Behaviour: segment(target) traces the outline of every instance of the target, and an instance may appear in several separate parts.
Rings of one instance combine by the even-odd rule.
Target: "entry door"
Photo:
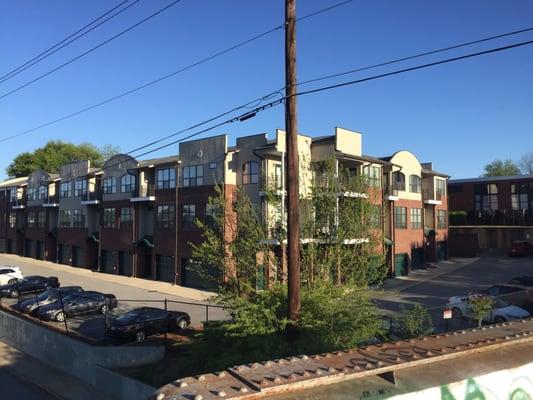
[[[407,274],[407,254],[403,253],[401,254],[396,254],[395,257],[395,276],[403,276]]]
[[[26,239],[25,241],[24,256],[27,257],[31,257],[32,255],[32,240]]]
[[[414,269],[418,269],[423,268],[424,264],[424,249],[422,248],[416,248],[412,250],[412,268]]]
[[[44,251],[43,242],[41,241],[36,241],[36,251],[35,258],[42,260],[44,259]]]
[[[133,258],[131,253],[120,251],[119,254],[119,274],[121,275],[128,276],[132,276],[133,270],[133,262],[132,258]]]

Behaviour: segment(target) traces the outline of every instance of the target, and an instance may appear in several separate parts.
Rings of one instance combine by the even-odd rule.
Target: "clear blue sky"
[[[364,153],[381,157],[401,149],[410,149],[423,161],[433,161],[435,168],[457,178],[481,175],[484,164],[496,158],[517,158],[532,149],[533,106],[533,46],[379,80],[299,99],[299,131],[313,136],[331,134],[335,125],[363,132]],[[179,4],[102,48],[56,73],[0,101],[0,137],[11,135],[90,105],[179,68],[281,23],[284,15],[284,0],[183,0]],[[278,32],[162,83],[95,110],[0,145],[0,178],[5,176],[4,169],[16,154],[43,145],[48,139],[116,145],[126,151],[283,86],[283,31]],[[491,1],[399,1],[355,0],[347,5],[301,22],[298,27],[298,78],[303,80],[533,25],[533,2],[521,0]],[[80,27],[120,1],[100,0],[30,0],[22,1],[0,0],[0,76]],[[80,53],[153,12],[172,0],[142,0],[138,4],[82,39],[13,79],[0,84],[0,95]],[[284,125],[283,108],[277,107],[243,123],[230,125],[209,134],[229,133],[230,137],[265,132],[272,134]],[[521,36],[425,59],[427,61],[533,38],[533,32]],[[333,4],[339,0],[298,0],[298,12],[300,16]],[[419,63],[419,60],[339,79],[361,77]],[[176,154],[175,146],[154,155]]]

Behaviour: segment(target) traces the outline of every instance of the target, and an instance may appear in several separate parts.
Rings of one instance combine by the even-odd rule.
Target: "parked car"
[[[520,307],[529,306],[533,305],[533,289],[526,287],[522,286],[505,284],[499,285],[494,285],[480,293],[493,297],[497,297],[514,305]]]
[[[491,323],[498,323],[526,318],[530,317],[529,311],[511,304],[499,298],[493,298],[494,302],[493,309],[484,316],[483,321]],[[462,319],[463,317],[472,318],[470,300],[474,295],[469,296],[459,296],[451,297],[446,307],[451,308],[453,318]]]
[[[56,288],[61,286],[57,277],[29,276],[28,277],[21,279],[6,285],[0,286],[0,297],[10,297],[15,298],[27,293],[37,293],[42,292],[51,288]]]
[[[19,268],[18,267],[8,266],[0,266],[0,285],[5,285],[13,283],[20,279],[23,279],[23,275]]]
[[[94,313],[98,312],[104,314],[109,310],[117,307],[117,301],[114,295],[91,291],[85,291],[78,293],[73,293],[64,298],[39,308],[35,314],[39,319],[50,321],[64,322],[66,317]]]
[[[149,307],[140,307],[127,312],[119,316],[111,322],[107,328],[106,333],[111,336],[123,339],[134,339],[138,342],[142,341],[148,336],[162,334],[178,329],[185,329],[190,323],[190,317],[186,312],[170,311]]]
[[[527,241],[522,240],[518,241],[513,241],[510,248],[507,254],[511,257],[515,256],[520,257],[524,257],[530,254],[531,250],[531,246],[529,242]]]
[[[511,279],[508,283],[510,284],[523,286],[526,287],[533,288],[533,276],[518,276],[520,277],[515,277]]]
[[[31,297],[22,301],[18,305],[19,312],[32,314],[40,307],[45,306],[59,300],[60,295],[65,298],[72,294],[77,293],[83,292],[83,289],[79,286],[68,286],[64,287],[56,288],[49,289],[41,293],[35,297]]]

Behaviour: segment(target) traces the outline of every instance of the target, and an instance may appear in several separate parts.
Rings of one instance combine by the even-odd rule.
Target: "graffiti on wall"
[[[429,399],[452,400],[533,400],[533,363],[531,363],[520,367],[496,372],[465,380],[420,391],[412,392],[392,397],[394,400]]]

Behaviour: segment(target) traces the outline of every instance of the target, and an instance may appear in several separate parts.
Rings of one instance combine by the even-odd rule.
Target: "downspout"
[[[178,285],[178,234],[179,228],[178,230],[179,217],[178,219],[179,211],[178,196],[180,179],[179,177],[179,173],[181,161],[178,160],[176,163],[176,174],[175,197],[175,229],[174,227],[175,233],[175,265],[174,284]],[[180,276],[180,284],[181,282],[181,274]]]

